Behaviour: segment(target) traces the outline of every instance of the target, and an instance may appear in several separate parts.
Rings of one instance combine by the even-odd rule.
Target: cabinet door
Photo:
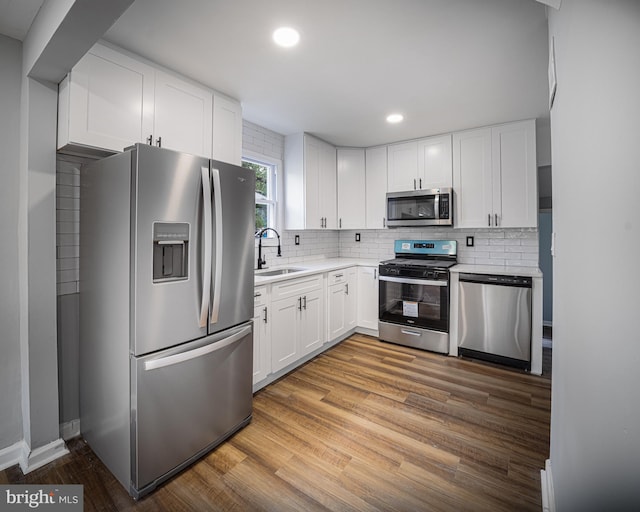
[[[160,137],[162,147],[209,158],[211,157],[212,131],[212,91],[195,85],[163,72],[157,70],[155,86],[154,133],[154,142],[157,146]]]
[[[300,336],[300,318],[301,314],[298,297],[292,297],[290,298],[271,302],[271,338],[272,342],[271,349],[271,367],[273,372],[277,372],[297,360],[300,356],[298,348],[298,339]]]
[[[68,91],[64,91],[61,83],[59,120],[58,149],[68,144],[79,144],[114,151],[121,151],[126,147],[138,142],[144,142],[153,132],[154,74],[153,68],[102,45],[96,45],[73,67],[66,85]]]
[[[416,189],[418,184],[418,153],[416,140],[411,142],[389,145],[388,148],[388,184],[387,188],[389,192],[407,191]]]
[[[420,189],[427,189],[451,187],[453,179],[452,160],[452,136],[450,134],[442,136],[428,138],[418,141],[418,184]]]
[[[365,206],[365,197],[366,193],[365,182],[365,149],[339,148],[337,152],[337,180],[338,202],[338,227],[344,229],[354,229],[365,228],[366,223]]]
[[[453,176],[454,206],[455,210],[454,225],[459,228],[473,228],[490,227],[489,220],[493,226],[493,185],[491,153],[491,128],[483,128],[453,134],[453,164],[454,172]]]
[[[366,202],[365,206],[366,214],[366,228],[371,229],[384,228],[386,224],[386,203],[387,181],[387,146],[371,148],[365,149],[365,173],[366,183],[365,188]]]
[[[318,185],[319,199],[319,209],[321,216],[325,218],[325,228],[334,229],[338,229],[337,208],[337,176],[336,148],[322,141],[320,145]]]
[[[325,216],[321,213],[320,202],[320,194],[319,190],[321,167],[321,154],[322,150],[320,141],[305,134],[304,139],[304,170],[303,174],[304,188],[304,200],[305,229],[320,229],[324,223],[321,219]]]
[[[253,383],[254,385],[268,376],[271,371],[270,338],[269,308],[267,304],[254,307],[253,325],[254,323],[253,336]]]
[[[299,358],[322,346],[325,340],[325,331],[324,327],[325,323],[324,301],[322,289],[307,293],[303,297],[303,307],[301,317],[301,322],[299,332]]]
[[[357,311],[358,297],[357,293],[358,289],[357,278],[358,274],[357,267],[351,267],[346,270],[347,276],[347,281],[345,284],[345,332],[355,328],[357,324]]]
[[[212,154],[213,159],[231,163],[237,165],[241,165],[242,152],[242,108],[239,102],[231,100],[214,93],[213,98],[213,129]]]
[[[535,126],[534,120],[506,124],[492,128],[492,154],[494,189],[493,188],[494,222],[497,213],[497,227],[537,227],[538,210]]]
[[[357,318],[357,326],[378,331],[378,301],[379,289],[378,284],[377,267],[358,267],[358,287]]]
[[[345,289],[346,283],[339,283],[328,287],[328,294],[327,315],[328,333],[327,337],[329,341],[331,341],[343,334],[346,330],[345,321],[345,304],[346,298]]]

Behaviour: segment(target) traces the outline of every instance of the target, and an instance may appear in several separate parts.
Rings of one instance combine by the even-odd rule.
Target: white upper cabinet
[[[285,182],[285,221],[286,229],[338,229],[337,212],[336,148],[327,143],[307,134],[293,134],[285,137],[285,160],[284,164]]]
[[[338,227],[344,229],[360,229],[366,227],[366,205],[365,150],[357,148],[337,148],[337,179],[338,201]]]
[[[59,86],[58,125],[58,149],[86,153],[107,154],[120,151],[136,143],[146,143],[210,158],[215,158],[233,163],[240,163],[242,125],[240,104],[230,100],[223,106],[218,106],[218,117],[214,119],[213,91],[192,81],[143,61],[130,54],[102,44],[96,44],[75,66]],[[224,111],[234,111],[231,116]],[[212,152],[215,144],[217,154]]]
[[[478,228],[537,227],[537,192],[535,126],[535,120],[529,120],[455,133],[453,138],[454,158],[454,205],[456,213],[454,219],[455,226],[462,228]]]
[[[377,229],[386,227],[386,203],[387,181],[387,146],[381,146],[365,149],[365,163],[366,195],[365,193],[366,228],[371,229]]]
[[[212,91],[192,84],[162,71],[156,71],[155,86],[154,117],[154,144],[166,148],[206,157],[210,157],[212,145]]]
[[[213,97],[213,148],[212,155],[213,159],[219,160],[238,165],[241,165],[242,153],[242,108],[239,102],[222,96],[214,92]]]
[[[98,44],[93,47],[76,65],[61,83],[59,89],[58,140],[58,149],[69,145],[102,149],[108,152],[122,151],[126,147],[137,142],[145,142],[153,133],[153,114],[155,79],[155,71],[152,67],[107,47]]]
[[[388,192],[393,192],[415,190],[418,185],[418,153],[416,140],[409,142],[389,145],[387,150],[388,160],[388,184],[387,188]]]
[[[452,187],[452,137],[450,133],[446,135],[426,138],[418,141],[418,184],[420,189],[430,189]]]
[[[451,134],[441,135],[388,146],[388,192],[395,192],[448,187],[452,185],[452,157]]]
[[[499,204],[494,200],[494,207],[498,216],[498,227],[537,227],[538,209],[535,121],[529,120],[520,122],[504,124],[492,128],[492,161],[494,173],[494,197],[499,197]],[[499,192],[496,186],[498,179],[500,184]]]
[[[454,195],[454,226],[460,228],[466,228],[489,227],[490,217],[493,213],[491,147],[491,128],[481,128],[453,134],[453,157],[454,179],[453,187]]]

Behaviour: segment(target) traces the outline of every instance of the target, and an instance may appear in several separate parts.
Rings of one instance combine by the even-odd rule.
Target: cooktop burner
[[[397,258],[395,259],[389,260],[381,262],[382,265],[399,266],[408,266],[425,267],[447,269],[456,264],[456,261],[446,261],[435,259],[423,259]]]
[[[396,258],[381,262],[381,265],[389,267],[417,267],[444,270],[448,269],[457,263],[457,242],[454,240],[396,240],[394,246],[394,250]]]

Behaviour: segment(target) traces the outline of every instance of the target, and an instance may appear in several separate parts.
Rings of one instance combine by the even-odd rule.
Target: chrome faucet
[[[276,235],[278,239],[277,252],[277,256],[280,257],[282,256],[281,252],[280,235],[274,228],[266,227],[256,231],[255,236],[257,238],[259,238],[258,254],[257,265],[258,270],[266,268],[266,259],[262,255],[262,237],[265,232],[269,231],[273,231]]]

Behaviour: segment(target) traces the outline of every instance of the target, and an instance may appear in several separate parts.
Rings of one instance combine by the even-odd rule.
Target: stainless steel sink
[[[285,267],[287,268],[282,268],[270,270],[264,270],[255,271],[255,275],[259,277],[265,277],[283,275],[302,271],[306,270],[305,268],[291,267]]]

